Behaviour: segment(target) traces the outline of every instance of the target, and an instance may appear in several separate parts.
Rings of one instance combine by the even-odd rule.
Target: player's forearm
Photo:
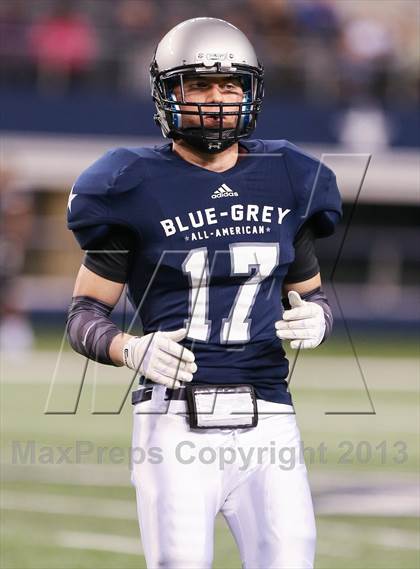
[[[72,299],[68,314],[67,327],[67,335],[72,348],[83,356],[103,364],[119,366],[123,365],[122,356],[122,346],[132,336],[122,333],[109,317],[113,307],[94,298],[86,296],[77,296]]]

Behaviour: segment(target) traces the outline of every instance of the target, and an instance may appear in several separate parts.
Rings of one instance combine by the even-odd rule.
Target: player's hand
[[[284,311],[282,320],[275,322],[276,334],[279,339],[283,340],[290,339],[291,341],[290,345],[292,349],[305,348],[315,348],[320,344],[324,336],[325,330],[325,320],[323,308],[315,303],[302,300],[299,294],[295,291],[289,291],[288,296],[291,309]]]
[[[137,371],[152,381],[174,389],[180,387],[181,381],[190,382],[198,366],[194,363],[195,357],[193,353],[178,342],[185,338],[187,331],[184,327],[175,331],[165,332],[160,331],[140,337],[131,338],[123,347],[123,360],[126,366]]]

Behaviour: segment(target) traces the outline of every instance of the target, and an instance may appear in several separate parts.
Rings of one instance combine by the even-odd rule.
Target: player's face
[[[210,103],[242,103],[244,93],[239,79],[229,76],[196,76],[184,79],[184,93],[185,101],[189,102]],[[200,127],[200,117],[193,115],[183,115],[182,121],[184,127]],[[220,119],[219,116],[204,116],[204,126],[207,128],[219,128]],[[223,128],[235,128],[238,119],[237,115],[223,116]],[[179,85],[173,89],[177,100],[182,100],[181,89]],[[224,107],[223,112],[239,112],[239,105],[232,107]],[[218,107],[210,107],[202,106],[202,112],[218,112]],[[198,107],[192,106],[184,106],[180,105],[180,109],[198,112]]]

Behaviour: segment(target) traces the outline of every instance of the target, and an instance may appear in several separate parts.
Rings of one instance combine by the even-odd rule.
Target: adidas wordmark
[[[214,199],[226,197],[236,197],[239,195],[238,192],[235,192],[225,184],[222,184],[211,196],[212,199]]]

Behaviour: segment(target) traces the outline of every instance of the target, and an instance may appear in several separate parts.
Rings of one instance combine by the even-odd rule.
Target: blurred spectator
[[[253,11],[251,16],[254,21],[260,38],[259,51],[265,67],[271,71],[266,78],[270,92],[279,90],[283,93],[296,93],[302,89],[301,61],[299,55],[296,27],[296,23],[290,4],[285,0],[267,1],[262,3],[258,0],[249,0],[249,8]]]
[[[26,249],[31,236],[33,210],[31,196],[21,191],[16,191],[13,187],[12,177],[9,173],[2,171],[0,177],[0,219],[1,223],[0,244],[0,350],[6,352],[10,355],[18,355],[32,347],[33,339],[32,329],[28,319],[22,310],[19,294],[18,278],[23,269]]]
[[[233,0],[211,3],[206,0],[73,0],[4,0],[0,5],[0,61],[3,71],[3,84],[29,86],[37,78],[39,91],[66,91],[75,86],[107,92],[132,93],[149,98],[148,66],[156,43],[173,26],[188,18],[203,16],[218,17],[233,22],[249,36],[266,68],[267,94],[298,97],[303,101],[319,100],[324,103],[350,103],[354,100],[414,102],[418,95],[419,80],[418,57],[418,18],[417,3],[408,0],[349,2],[338,0]]]
[[[98,48],[95,31],[83,14],[75,10],[71,2],[67,1],[62,1],[56,5],[51,14],[32,25],[29,30],[29,39],[32,57],[36,63],[39,83],[42,90],[64,90],[82,83],[87,77],[97,56]]]
[[[12,3],[0,3],[0,65],[3,85],[13,86],[17,84],[24,84],[29,85],[34,79],[31,70],[28,54],[28,50],[26,34],[26,23],[24,6],[22,0],[17,0]]]
[[[389,145],[391,134],[391,126],[383,108],[386,101],[388,88],[395,50],[391,33],[386,23],[378,19],[357,16],[348,20],[343,24],[339,54],[340,76],[340,99],[343,106],[347,108],[342,114],[339,136],[341,143],[354,150],[363,148],[367,152],[379,151]]]
[[[340,25],[336,2],[329,0],[314,0],[310,2],[298,0],[292,3],[296,24],[296,32],[298,39],[298,51],[302,69],[304,94],[307,99],[324,101],[333,99],[337,92],[336,78],[337,74],[337,63],[336,59],[337,47],[337,41],[340,31]]]
[[[156,30],[157,13],[156,4],[153,0],[143,0],[136,2],[129,0],[124,0],[114,5],[114,16],[115,26],[112,32],[110,40],[115,47],[115,53],[119,54],[119,73],[116,81],[121,92],[147,92],[149,88],[149,66],[152,59],[154,48],[157,41]]]
[[[337,12],[336,2],[329,0],[312,0],[311,2],[298,0],[291,4],[294,11],[299,35],[304,39],[310,36],[315,36],[327,40],[335,39],[339,30],[339,24]]]
[[[382,101],[385,99],[388,82],[388,76],[390,72],[394,51],[394,46],[392,36],[386,24],[378,19],[362,18],[354,18],[345,23],[342,31],[340,60],[341,60],[342,95],[345,100],[351,99],[366,100],[376,99]]]

